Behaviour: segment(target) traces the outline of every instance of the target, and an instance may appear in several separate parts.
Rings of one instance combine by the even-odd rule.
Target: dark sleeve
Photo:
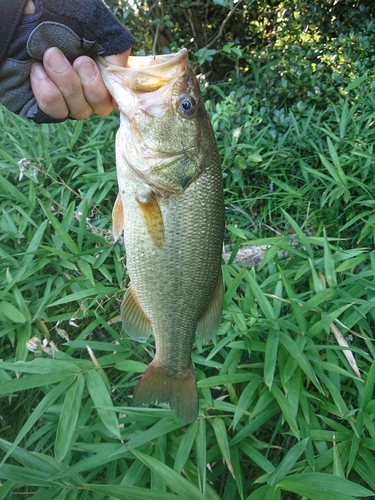
[[[26,0],[0,0],[0,62],[4,59],[12,39],[21,21]]]

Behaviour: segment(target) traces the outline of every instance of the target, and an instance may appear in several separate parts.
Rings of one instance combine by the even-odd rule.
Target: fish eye
[[[184,96],[180,98],[178,105],[178,111],[184,116],[188,118],[192,117],[195,114],[196,110],[196,100],[191,96]]]

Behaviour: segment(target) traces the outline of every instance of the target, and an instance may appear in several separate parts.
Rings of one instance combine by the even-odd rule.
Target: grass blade
[[[163,463],[135,449],[129,448],[132,453],[151,470],[161,478],[170,489],[182,498],[188,500],[206,500],[206,497],[201,493],[189,482]]]
[[[189,426],[182,439],[179,446],[175,460],[174,467],[175,472],[181,473],[190,454],[195,440],[197,435],[198,429],[198,425],[200,421],[197,421]]]
[[[66,247],[73,255],[79,255],[79,251],[78,247],[67,231],[64,227],[44,204],[40,199],[39,202],[42,208],[45,214],[51,223],[54,229],[56,234],[61,241]]]
[[[65,398],[57,429],[55,443],[55,457],[57,461],[61,462],[69,451],[75,430],[81,406],[81,402],[84,386],[84,379],[83,375],[79,375],[74,382],[68,389]]]
[[[294,445],[287,453],[277,468],[273,472],[269,478],[267,482],[270,485],[276,485],[281,479],[287,475],[305,450],[309,438],[305,438],[305,439]]]
[[[149,489],[131,486],[125,486],[109,484],[102,485],[98,484],[88,484],[83,486],[85,490],[96,492],[108,498],[108,495],[119,500],[177,500],[176,494],[166,493],[158,491],[153,491]]]
[[[17,323],[26,323],[26,319],[24,315],[15,307],[10,303],[6,301],[2,301],[0,304],[0,310],[3,315],[11,321]]]
[[[8,452],[7,452],[0,465],[0,471],[4,463],[21,441],[35,424],[43,415],[48,409],[72,383],[74,379],[71,378],[67,380],[62,382],[47,393],[45,397],[42,399],[21,429]]]
[[[303,473],[285,478],[278,483],[279,487],[284,490],[293,492],[300,495],[305,496],[313,500],[321,500],[323,493],[328,500],[330,495],[333,500],[347,499],[353,497],[373,497],[374,493],[364,487],[344,478],[324,473]]]
[[[85,380],[91,397],[102,421],[110,433],[116,438],[121,439],[118,421],[107,387],[99,373],[95,370],[89,370],[85,375]]]
[[[223,458],[231,474],[235,479],[232,465],[229,448],[228,439],[226,428],[223,419],[219,418],[213,418],[212,423],[219,448]]]
[[[279,331],[277,330],[271,329],[268,334],[266,344],[266,351],[264,365],[264,381],[268,388],[271,389],[273,382],[275,371],[279,341]]]
[[[199,489],[205,496],[206,492],[206,486],[207,464],[207,442],[206,425],[206,421],[203,419],[198,421],[198,431],[196,435],[195,444],[195,448],[197,459],[197,468]]]

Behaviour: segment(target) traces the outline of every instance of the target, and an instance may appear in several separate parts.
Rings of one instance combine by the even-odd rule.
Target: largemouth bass
[[[191,358],[192,347],[195,334],[202,343],[213,337],[221,321],[223,292],[221,268],[221,257],[224,223],[224,211],[221,168],[214,135],[201,95],[198,82],[188,65],[187,50],[183,49],[176,54],[145,57],[129,57],[128,68],[117,67],[101,60],[99,64],[104,82],[118,105],[121,119],[116,138],[116,159],[119,193],[113,212],[113,230],[116,238],[124,231],[127,268],[130,280],[121,309],[123,328],[133,339],[145,342],[153,331],[157,353],[134,389],[133,404],[137,406],[166,402],[185,422],[193,422],[198,416],[198,399],[196,377]]]

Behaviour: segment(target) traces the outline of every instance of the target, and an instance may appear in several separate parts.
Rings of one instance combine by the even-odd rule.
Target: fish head
[[[123,163],[138,177],[155,191],[162,193],[177,193],[182,191],[198,177],[203,167],[203,144],[202,140],[211,129],[196,77],[188,65],[187,50],[183,49],[176,54],[145,57],[130,57],[128,68],[119,68],[108,63],[99,65],[106,85],[118,105],[121,115],[121,123],[118,138],[118,150],[123,156]]]

